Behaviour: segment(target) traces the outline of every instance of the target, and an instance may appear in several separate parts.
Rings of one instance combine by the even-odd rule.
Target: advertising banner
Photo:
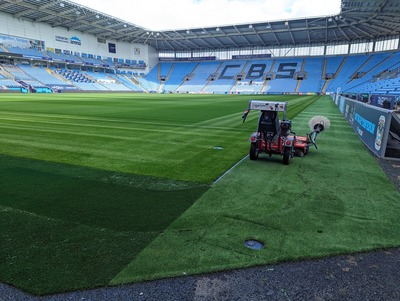
[[[74,90],[78,90],[79,89],[75,86],[71,85],[55,84],[47,84],[46,86],[50,87],[53,90],[61,91],[64,90],[70,90],[70,91]]]
[[[169,57],[161,57],[160,56],[159,61],[165,61],[163,62],[172,61],[211,61],[216,60],[216,57],[214,56],[210,56],[206,57],[183,57],[179,58]]]
[[[370,99],[369,100],[371,105],[387,109],[391,109],[392,110],[394,108],[396,100],[396,96],[392,95],[382,95],[376,94],[378,95],[370,95]]]
[[[23,38],[19,37],[0,34],[0,44],[1,44],[7,47],[13,47],[28,48],[40,50],[45,49],[44,41],[43,41],[32,39]]]
[[[245,59],[258,59],[271,58],[271,54],[253,54],[249,55],[232,55],[232,59],[236,60]]]
[[[386,147],[391,120],[391,111],[370,105],[344,97],[340,97],[339,108],[342,113],[351,125],[359,137],[369,149],[379,157],[384,157],[385,155]]]

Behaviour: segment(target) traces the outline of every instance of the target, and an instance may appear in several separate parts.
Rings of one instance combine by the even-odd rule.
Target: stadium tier
[[[161,68],[160,71],[160,81],[165,80],[163,86],[162,84],[161,90],[165,92],[174,92],[185,82],[191,78],[196,67],[198,63],[189,62],[191,63],[173,63],[175,64],[162,63],[160,64]],[[163,72],[164,68],[167,68],[167,73]]]
[[[176,92],[183,93],[187,92],[188,93],[202,92],[204,87],[206,86],[212,73],[215,73],[222,63],[223,62],[199,62],[195,69],[191,73],[191,78],[186,78],[176,90]]]
[[[7,64],[2,65],[0,71],[0,90],[17,89],[21,87],[47,88],[55,90],[110,91],[116,91],[154,93],[180,93],[255,94],[296,93],[302,94],[309,93],[321,93],[341,91],[348,93],[369,93],[396,94],[400,92],[400,51],[357,55],[314,57],[272,58],[260,60],[238,60],[187,62],[160,62],[146,75],[129,70],[115,70],[104,68],[98,68],[76,65],[73,69],[50,67],[46,67],[42,65],[34,65],[29,62],[17,65]],[[57,54],[50,52],[49,57],[54,60],[80,60],[73,55]],[[92,63],[101,64],[99,60],[86,58],[81,64]]]
[[[132,70],[115,70],[83,67],[78,65],[72,69],[49,67],[27,63],[15,65],[9,64],[2,65],[0,70],[1,82],[0,89],[4,90],[30,86],[36,88],[91,91],[127,91],[157,93],[230,93],[235,94],[316,93],[335,92],[339,90],[348,93],[373,93],[394,94],[399,93],[400,69],[400,52],[385,52],[372,54],[318,57],[272,58],[261,60],[236,60],[193,62],[160,62],[146,75],[137,73]],[[76,57],[63,54],[55,54],[50,52],[48,56],[55,60],[80,60]],[[96,60],[86,58],[86,63]],[[97,59],[96,64],[101,64]]]

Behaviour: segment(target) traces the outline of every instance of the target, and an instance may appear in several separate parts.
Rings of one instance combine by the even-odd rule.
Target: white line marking
[[[234,165],[222,175],[217,179],[215,180],[211,186],[212,187],[216,184],[229,173],[236,167],[246,159],[250,155],[247,155],[238,162]]]

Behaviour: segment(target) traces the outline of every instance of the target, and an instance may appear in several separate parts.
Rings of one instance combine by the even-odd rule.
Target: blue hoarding
[[[352,126],[354,130],[367,147],[379,157],[384,157],[386,148],[387,138],[391,120],[391,111],[366,104],[344,97],[340,97],[339,108],[344,116]]]

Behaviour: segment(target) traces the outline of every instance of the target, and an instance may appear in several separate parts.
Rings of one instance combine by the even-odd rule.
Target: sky
[[[95,10],[154,31],[185,29],[261,22],[321,16],[334,15],[340,12],[340,0],[71,0],[71,1]]]

